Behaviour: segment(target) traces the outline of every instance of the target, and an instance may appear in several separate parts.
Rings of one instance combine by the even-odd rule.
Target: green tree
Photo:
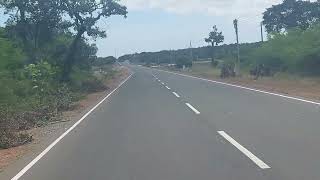
[[[62,22],[62,13],[60,9],[60,0],[49,0],[51,1],[43,0],[2,0],[0,3],[0,7],[3,7],[5,9],[5,13],[10,15],[6,23],[6,31],[10,38],[18,42],[21,42],[23,48],[29,57],[33,62],[41,60],[43,57],[43,47],[47,46],[55,36],[59,30]]]
[[[76,59],[75,58],[77,51],[78,44],[81,40],[85,32],[87,36],[95,38],[102,37],[102,38],[106,37],[106,32],[99,29],[96,24],[102,18],[107,18],[113,15],[120,15],[126,17],[127,12],[127,8],[119,4],[117,0],[62,0],[62,9],[69,17],[69,23],[73,29],[75,36],[73,40],[65,57],[62,76],[64,81],[69,80],[69,76],[71,72]]]
[[[287,31],[289,29],[298,27],[304,30],[310,27],[310,25],[319,20],[320,16],[320,1],[314,2],[298,0],[284,0],[281,4],[275,5],[267,9],[263,14],[263,23],[265,26],[268,33],[275,32]]]
[[[209,33],[209,37],[207,38],[205,38],[205,42],[210,43],[212,47],[212,63],[213,65],[216,64],[215,61],[215,55],[214,50],[215,52],[215,46],[218,45],[224,41],[224,37],[222,33],[223,32],[219,32],[215,24],[213,27],[213,30]]]

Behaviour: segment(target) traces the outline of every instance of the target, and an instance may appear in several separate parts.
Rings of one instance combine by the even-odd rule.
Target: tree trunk
[[[81,28],[78,32],[75,38],[71,44],[68,51],[66,57],[65,55],[63,70],[61,80],[64,81],[69,81],[70,79],[70,74],[72,70],[72,68],[75,62],[75,58],[74,57],[76,53],[77,49],[78,42],[82,39],[81,38],[85,31],[85,28]]]
[[[17,21],[19,25],[19,34],[22,40],[25,47],[27,47],[27,32],[26,28],[28,27],[27,25],[25,11],[25,7],[21,6],[18,6],[18,8],[20,15],[20,20]]]
[[[214,67],[215,63],[215,51],[214,53],[215,49],[215,46],[213,42],[212,44],[212,55],[211,60],[212,62],[211,63]]]

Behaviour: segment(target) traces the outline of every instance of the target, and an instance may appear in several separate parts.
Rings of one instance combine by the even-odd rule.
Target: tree
[[[319,21],[320,15],[320,1],[314,2],[298,0],[284,0],[281,4],[275,5],[267,9],[263,14],[263,23],[265,26],[268,33],[275,32],[279,32],[286,31],[291,28],[300,28],[304,30],[310,27],[314,22]]]
[[[62,0],[62,9],[69,17],[69,22],[74,31],[75,36],[70,46],[67,54],[66,54],[64,62],[65,62],[63,70],[62,80],[69,80],[69,76],[71,71],[72,71],[72,67],[75,62],[75,56],[78,44],[83,36],[85,34],[90,37],[96,38],[101,37],[103,38],[106,37],[106,32],[99,29],[96,24],[102,18],[107,18],[113,15],[120,15],[126,17],[127,13],[127,8],[119,4],[117,0]]]
[[[223,42],[224,40],[224,35],[223,37],[222,32],[218,32],[218,30],[215,24],[213,27],[213,31],[212,31],[209,33],[209,37],[207,38],[205,38],[205,42],[210,43],[212,47],[212,62],[213,66],[215,63],[216,65],[214,57],[215,55],[214,50],[215,52],[215,45],[217,45]]]
[[[5,13],[10,16],[6,23],[6,30],[8,35],[13,39],[21,43],[23,48],[28,55],[31,61],[39,61],[42,57],[42,52],[41,48],[48,44],[54,37],[57,32],[62,21],[62,17],[61,12],[59,8],[60,2],[59,0],[49,0],[51,1],[43,0],[2,0],[0,3],[0,7],[3,7],[5,9]]]

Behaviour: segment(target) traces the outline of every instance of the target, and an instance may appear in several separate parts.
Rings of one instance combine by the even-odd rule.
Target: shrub
[[[103,83],[101,79],[100,81],[97,77],[93,76],[93,73],[90,71],[85,71],[77,69],[71,74],[71,83],[74,90],[88,93],[89,92],[96,92],[104,90],[107,88]]]
[[[177,58],[176,63],[176,67],[179,68],[183,68],[183,66],[188,67],[192,67],[192,60],[189,58],[185,56],[181,56]]]
[[[311,75],[320,75],[320,26],[316,25],[304,31],[299,29],[292,29],[285,33],[280,33],[271,35],[269,41],[264,44],[259,48],[252,52],[250,60],[252,65],[256,66],[262,64],[273,71],[287,71],[291,73],[297,73]]]
[[[28,143],[32,141],[32,136],[29,135],[25,133],[14,133],[7,130],[9,129],[5,129],[0,132],[0,149],[6,149],[12,147],[14,147]]]
[[[213,61],[211,61],[211,66],[216,67],[218,66],[219,62],[215,60]]]
[[[97,92],[102,91],[107,89],[108,88],[104,85],[102,81],[97,79],[98,78],[93,77],[91,78],[89,78],[84,81],[83,80],[82,86],[83,84],[83,90],[85,90],[87,92]]]
[[[19,133],[19,127],[20,125],[18,121],[13,117],[14,113],[12,109],[10,107],[0,106],[0,149],[2,149],[21,145],[31,141],[32,137],[25,133]]]

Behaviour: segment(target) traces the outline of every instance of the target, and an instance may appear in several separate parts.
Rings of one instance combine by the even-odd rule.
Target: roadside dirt
[[[202,69],[203,71],[198,70],[180,71],[178,70],[165,68],[164,70],[167,70],[180,73],[213,80],[229,83],[256,89],[263,90],[270,92],[277,93],[302,98],[319,102],[320,100],[320,78],[306,78],[298,77],[292,78],[284,77],[286,78],[276,76],[274,77],[264,77],[256,80],[251,76],[247,75],[243,75],[242,77],[231,78],[225,79],[221,79],[217,73],[218,72],[209,73],[206,69]]]
[[[264,78],[257,80],[252,79],[254,78],[243,77],[245,78],[233,78],[225,80],[224,81],[231,83],[249,87],[257,89],[259,89],[271,92],[298,97],[311,100],[320,101],[320,80],[314,79],[307,79],[309,78],[301,79],[294,79],[290,80],[271,78]]]
[[[124,80],[130,75],[130,71],[127,68],[118,66],[116,69],[118,71],[114,78],[107,80],[105,83],[108,88],[108,90],[100,92],[89,94],[84,98],[77,103],[74,108],[70,111],[63,112],[62,116],[62,120],[58,122],[53,122],[46,126],[38,128],[35,128],[29,131],[28,132],[32,135],[34,140],[30,143],[25,145],[8,149],[0,150],[0,174],[11,165],[27,156],[33,156],[37,154],[42,150],[55,139],[63,133],[67,129],[70,127],[78,120],[90,109],[97,104],[97,102],[103,98],[109,93],[113,90]],[[25,161],[28,161],[28,158],[25,158]]]

